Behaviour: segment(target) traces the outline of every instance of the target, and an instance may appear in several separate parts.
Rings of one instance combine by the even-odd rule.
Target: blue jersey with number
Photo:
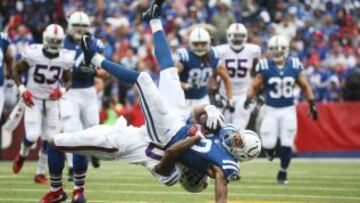
[[[219,59],[216,52],[214,48],[211,48],[209,55],[209,59],[207,62],[203,60],[198,56],[188,49],[182,48],[177,51],[177,55],[179,62],[181,62],[184,68],[180,75],[180,81],[187,83],[192,87],[184,91],[186,99],[200,99],[207,95],[207,88],[209,80],[214,70],[218,67],[219,63]]]
[[[2,32],[0,34],[0,86],[3,86],[4,82],[4,65],[6,54],[6,52],[10,44],[10,40],[6,34]]]
[[[180,156],[179,161],[186,166],[197,171],[201,173],[207,174],[208,169],[211,165],[215,165],[220,168],[223,172],[228,181],[237,180],[239,177],[239,167],[235,158],[221,145],[220,138],[218,134],[211,134],[213,135],[208,135],[206,139],[203,139],[198,143],[185,152]],[[191,125],[188,125],[184,127],[172,138],[167,147],[172,145],[181,140],[187,137],[187,133]]]
[[[272,107],[285,107],[294,105],[294,95],[293,90],[298,76],[303,69],[301,64],[298,58],[288,57],[284,66],[281,70],[272,59],[261,59],[257,68],[257,72],[263,76],[264,82],[265,104]]]
[[[71,37],[67,36],[64,41],[64,47],[65,49],[74,50],[76,51],[75,60],[75,64],[73,68],[72,75],[72,84],[71,88],[86,88],[94,86],[94,81],[95,71],[94,67],[90,67],[84,64],[84,56],[80,45],[74,42],[74,41]],[[97,43],[99,47],[101,47],[102,50],[102,45],[100,41],[100,40],[97,39]]]

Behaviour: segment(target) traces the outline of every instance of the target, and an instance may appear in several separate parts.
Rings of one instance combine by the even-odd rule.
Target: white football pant
[[[294,141],[297,131],[297,123],[296,110],[295,106],[292,106],[280,108],[276,108],[268,106],[264,106],[264,111],[265,115],[260,128],[260,134],[262,142],[262,146],[267,149],[273,149],[277,143],[277,139],[280,138],[280,142],[281,146],[289,147],[293,147]]]

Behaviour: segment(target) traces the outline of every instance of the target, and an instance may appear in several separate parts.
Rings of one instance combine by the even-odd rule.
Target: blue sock
[[[84,186],[85,182],[85,179],[88,166],[88,161],[87,156],[73,154],[73,163],[74,175],[74,179],[75,189],[77,189]]]
[[[287,147],[281,146],[280,149],[280,160],[281,170],[286,171],[290,163],[292,155],[292,149],[291,147]]]
[[[175,67],[174,63],[172,59],[171,53],[165,34],[163,30],[159,30],[154,33],[153,36],[155,51],[155,55],[161,70],[163,70],[167,68]]]
[[[47,145],[48,159],[48,164],[50,177],[51,191],[55,191],[59,190],[62,186],[62,180],[61,182],[62,177],[62,173],[64,166],[64,153],[55,148],[53,145],[49,144]]]
[[[47,154],[47,151],[48,141],[43,140],[42,143],[42,145],[41,150],[45,153]]]
[[[110,61],[106,59],[101,63],[101,67],[107,71],[115,77],[121,81],[131,85],[135,84],[136,81],[139,75],[139,72],[137,72],[121,65]]]

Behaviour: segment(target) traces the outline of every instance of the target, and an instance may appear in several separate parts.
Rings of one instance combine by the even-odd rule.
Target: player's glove
[[[231,112],[229,113],[234,113],[235,111],[235,107],[234,102],[230,99],[227,100],[226,109],[227,109]]]
[[[318,114],[315,102],[314,100],[309,100],[309,108],[308,115],[309,115],[311,114],[314,120],[317,120],[318,118]]]
[[[28,90],[26,88],[24,85],[20,85],[18,88],[19,94],[22,98],[24,103],[29,107],[32,107],[34,104],[32,97],[32,93]]]
[[[253,100],[249,97],[247,97],[244,103],[244,109],[248,109],[252,101]]]
[[[61,88],[57,87],[59,88],[54,89],[50,95],[49,96],[50,99],[52,100],[56,100],[60,99],[65,92],[66,91],[65,88]]]
[[[224,125],[224,117],[222,114],[215,106],[211,105],[207,105],[204,110],[207,114],[207,119],[206,126],[210,129],[215,130],[220,127],[223,127]]]
[[[220,94],[219,93],[218,89],[209,89],[208,91],[209,101],[210,99],[210,104],[211,104],[217,107],[218,108],[223,108],[224,106],[223,101]]]
[[[81,41],[81,47],[84,54],[84,61],[86,65],[88,65],[92,62],[91,61],[95,55],[101,52],[101,48],[97,45],[95,40],[93,39],[91,35],[87,34],[84,34]]]

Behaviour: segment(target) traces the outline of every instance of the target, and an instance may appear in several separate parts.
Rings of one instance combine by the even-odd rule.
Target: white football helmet
[[[199,27],[197,27],[190,33],[189,40],[189,44],[190,48],[196,55],[201,56],[202,56],[209,52],[210,49],[211,39],[209,34],[208,31],[203,28]]]
[[[48,25],[43,33],[43,43],[44,47],[47,52],[55,54],[59,52],[62,47],[65,36],[63,28],[59,25],[55,24],[50,24],[52,25]]]
[[[206,189],[208,185],[209,181],[209,177],[205,174],[203,174],[191,169],[184,166],[183,168],[182,166],[182,175],[179,180],[179,181],[182,187],[187,191],[193,193],[198,193]]]
[[[240,161],[247,161],[251,160],[255,158],[260,154],[261,150],[261,142],[259,137],[254,131],[248,130],[237,130],[234,126],[228,125],[220,130],[221,141],[223,146],[233,155]]]
[[[80,41],[83,35],[87,32],[90,25],[90,20],[87,14],[86,13],[77,11],[72,14],[68,20],[68,32],[74,39],[75,40]]]
[[[278,61],[285,60],[287,57],[289,53],[289,42],[287,38],[281,35],[276,35],[272,37],[271,37],[269,41],[268,42],[267,47],[269,54],[270,57],[276,61]]]
[[[230,45],[230,47],[236,51],[239,51],[243,46],[246,42],[248,37],[248,32],[246,28],[243,24],[239,23],[234,23],[230,25],[227,31],[227,36],[228,42]]]

